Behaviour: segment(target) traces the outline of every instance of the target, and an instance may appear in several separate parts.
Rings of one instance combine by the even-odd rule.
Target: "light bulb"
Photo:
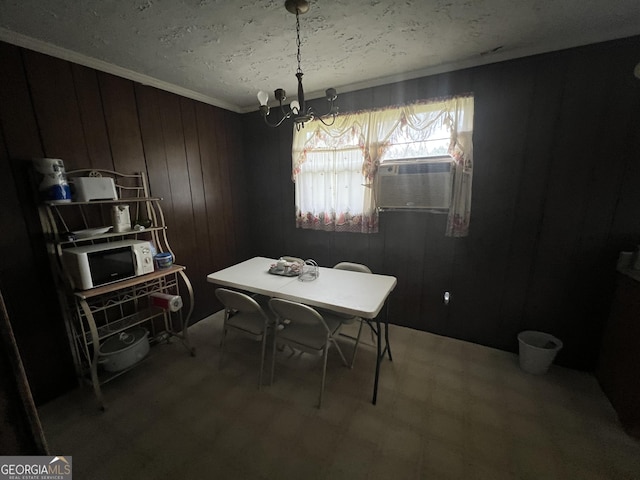
[[[259,91],[257,95],[258,101],[259,101],[261,106],[266,106],[268,102],[269,97],[267,93],[261,90],[262,91]]]
[[[293,113],[297,115],[299,113],[300,109],[300,105],[298,101],[297,100],[293,100],[290,104],[290,108]]]

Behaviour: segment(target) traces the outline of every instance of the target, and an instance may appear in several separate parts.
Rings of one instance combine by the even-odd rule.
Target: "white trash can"
[[[521,369],[532,374],[542,374],[546,373],[553,362],[558,351],[563,347],[563,343],[558,339],[552,335],[537,331],[523,331],[518,334],[519,348],[519,361]]]

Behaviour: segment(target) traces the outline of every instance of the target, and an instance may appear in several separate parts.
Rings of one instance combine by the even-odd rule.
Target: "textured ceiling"
[[[33,49],[239,112],[256,110],[256,92],[261,89],[272,93],[275,88],[282,87],[294,97],[296,89],[295,17],[284,9],[284,0],[0,0],[0,40]],[[397,1],[374,0],[312,0],[309,12],[301,16],[302,58],[305,90],[309,99],[321,95],[325,88],[332,86],[342,92],[445,71],[633,35],[640,34],[640,8],[638,0],[414,0]]]

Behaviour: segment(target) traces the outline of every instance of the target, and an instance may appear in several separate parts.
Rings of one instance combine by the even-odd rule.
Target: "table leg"
[[[390,361],[393,361],[390,347],[388,330],[388,318],[389,304],[387,300],[385,312],[384,326],[385,332],[384,331],[385,339],[385,347],[383,351],[381,343],[382,341],[382,331],[379,316],[376,317],[377,349],[377,356],[373,395],[372,404],[375,405],[377,401],[377,395],[379,380],[380,365],[381,361],[384,357],[385,353],[387,353]]]
[[[375,406],[377,401],[377,396],[379,377],[380,364],[382,355],[381,354],[381,330],[380,321],[378,317],[376,317],[377,333],[376,338],[377,336],[377,347],[376,366],[374,383],[374,387],[372,403]]]
[[[385,313],[385,348],[388,354],[390,362],[391,361],[393,361],[390,347],[388,330],[389,330],[388,326],[389,324],[388,320],[389,304],[388,299],[387,301]]]

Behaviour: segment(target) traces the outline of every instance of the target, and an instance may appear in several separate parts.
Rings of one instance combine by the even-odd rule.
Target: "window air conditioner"
[[[451,156],[395,161],[389,161],[381,164],[377,175],[376,194],[378,207],[384,209],[446,209],[450,207],[453,175]]]

